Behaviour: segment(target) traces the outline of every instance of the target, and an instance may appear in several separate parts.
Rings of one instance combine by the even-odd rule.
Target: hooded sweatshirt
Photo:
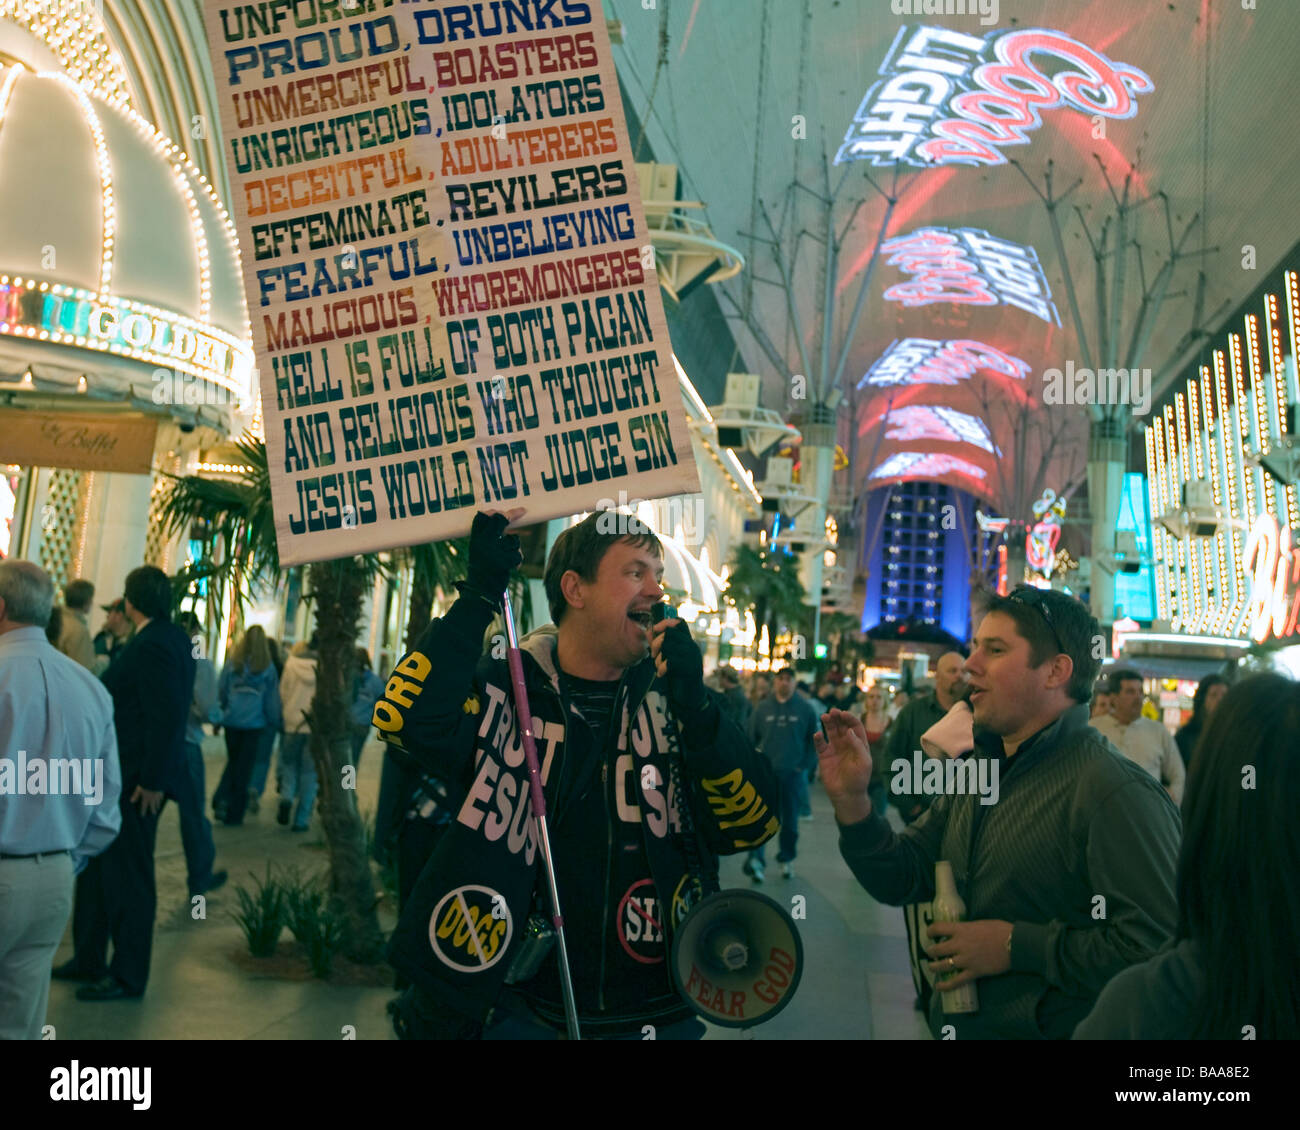
[[[280,690],[283,712],[283,729],[285,733],[302,733],[311,732],[307,718],[315,693],[317,673],[317,657],[315,653],[296,645],[292,653],[286,661],[280,683]]]
[[[637,1031],[644,1022],[669,1023],[688,1014],[669,982],[666,959],[676,927],[699,895],[687,866],[681,820],[682,803],[672,782],[668,756],[671,732],[677,737],[702,871],[716,875],[717,856],[757,847],[778,831],[773,774],[710,692],[703,712],[687,720],[677,718],[649,657],[626,671],[615,688],[603,739],[566,692],[594,703],[601,689],[562,677],[554,661],[558,629],[549,625],[521,640],[522,664],[542,778],[577,1004],[585,1031],[595,1035]],[[544,886],[520,731],[506,661],[480,655],[492,609],[474,597],[461,597],[397,665],[372,718],[384,741],[458,791],[457,814],[413,892],[390,943],[389,960],[443,1010],[481,1024],[499,999],[530,909],[547,907],[535,894]],[[554,950],[540,972],[519,989],[545,1019],[561,1023]]]
[[[241,729],[256,730],[280,726],[281,710],[277,673],[273,663],[256,673],[246,664],[237,666],[228,661],[222,671],[219,683],[219,701],[221,709],[221,721],[227,729]]]

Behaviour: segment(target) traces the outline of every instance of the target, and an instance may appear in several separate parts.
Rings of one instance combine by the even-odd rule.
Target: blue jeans
[[[185,745],[187,772],[176,797],[179,815],[181,836],[187,867],[188,888],[191,893],[203,893],[211,880],[215,851],[211,824],[205,814],[206,787],[204,763],[200,746],[188,741]]]
[[[229,825],[242,824],[247,806],[249,786],[262,729],[250,729],[234,728],[227,726],[224,730],[228,754],[228,761],[213,799],[214,808],[225,807],[223,822]]]
[[[262,732],[258,747],[256,759],[249,788],[260,798],[264,794],[272,756],[272,751],[279,732],[276,728],[267,726]]]
[[[317,774],[310,746],[311,733],[285,733],[281,736],[280,751],[280,796],[282,801],[299,801],[292,825],[297,828],[306,828],[309,824],[318,787]]]
[[[796,846],[799,828],[800,802],[800,786],[807,787],[806,773],[802,771],[778,772],[777,777],[779,789],[780,822],[778,862],[785,863],[792,862],[796,857]]]
[[[802,780],[806,787],[806,775],[803,771],[788,772],[778,771],[776,775],[779,793],[779,813],[780,825],[777,861],[781,863],[793,862],[796,857],[796,847],[798,835],[799,807],[799,784]],[[748,859],[766,866],[765,844],[748,853]]]

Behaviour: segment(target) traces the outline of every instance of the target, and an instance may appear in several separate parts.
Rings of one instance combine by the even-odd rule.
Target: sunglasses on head
[[[1033,586],[1021,585],[1007,595],[1009,599],[1036,609],[1042,616],[1052,634],[1059,653],[1065,653],[1065,649],[1055,626],[1049,607],[1041,590]]]

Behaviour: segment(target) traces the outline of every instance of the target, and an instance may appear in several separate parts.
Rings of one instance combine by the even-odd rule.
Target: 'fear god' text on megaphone
[[[726,1027],[748,1027],[771,1019],[791,1001],[802,974],[802,943],[791,916],[772,898],[748,890],[731,890],[713,894],[698,904],[677,928],[670,965],[676,987],[688,1003],[704,1020]]]

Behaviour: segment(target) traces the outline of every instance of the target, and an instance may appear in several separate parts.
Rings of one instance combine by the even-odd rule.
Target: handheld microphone
[[[671,619],[676,618],[677,613],[669,604],[660,602],[654,605],[651,610],[651,617],[652,623],[657,623],[665,619]]]

